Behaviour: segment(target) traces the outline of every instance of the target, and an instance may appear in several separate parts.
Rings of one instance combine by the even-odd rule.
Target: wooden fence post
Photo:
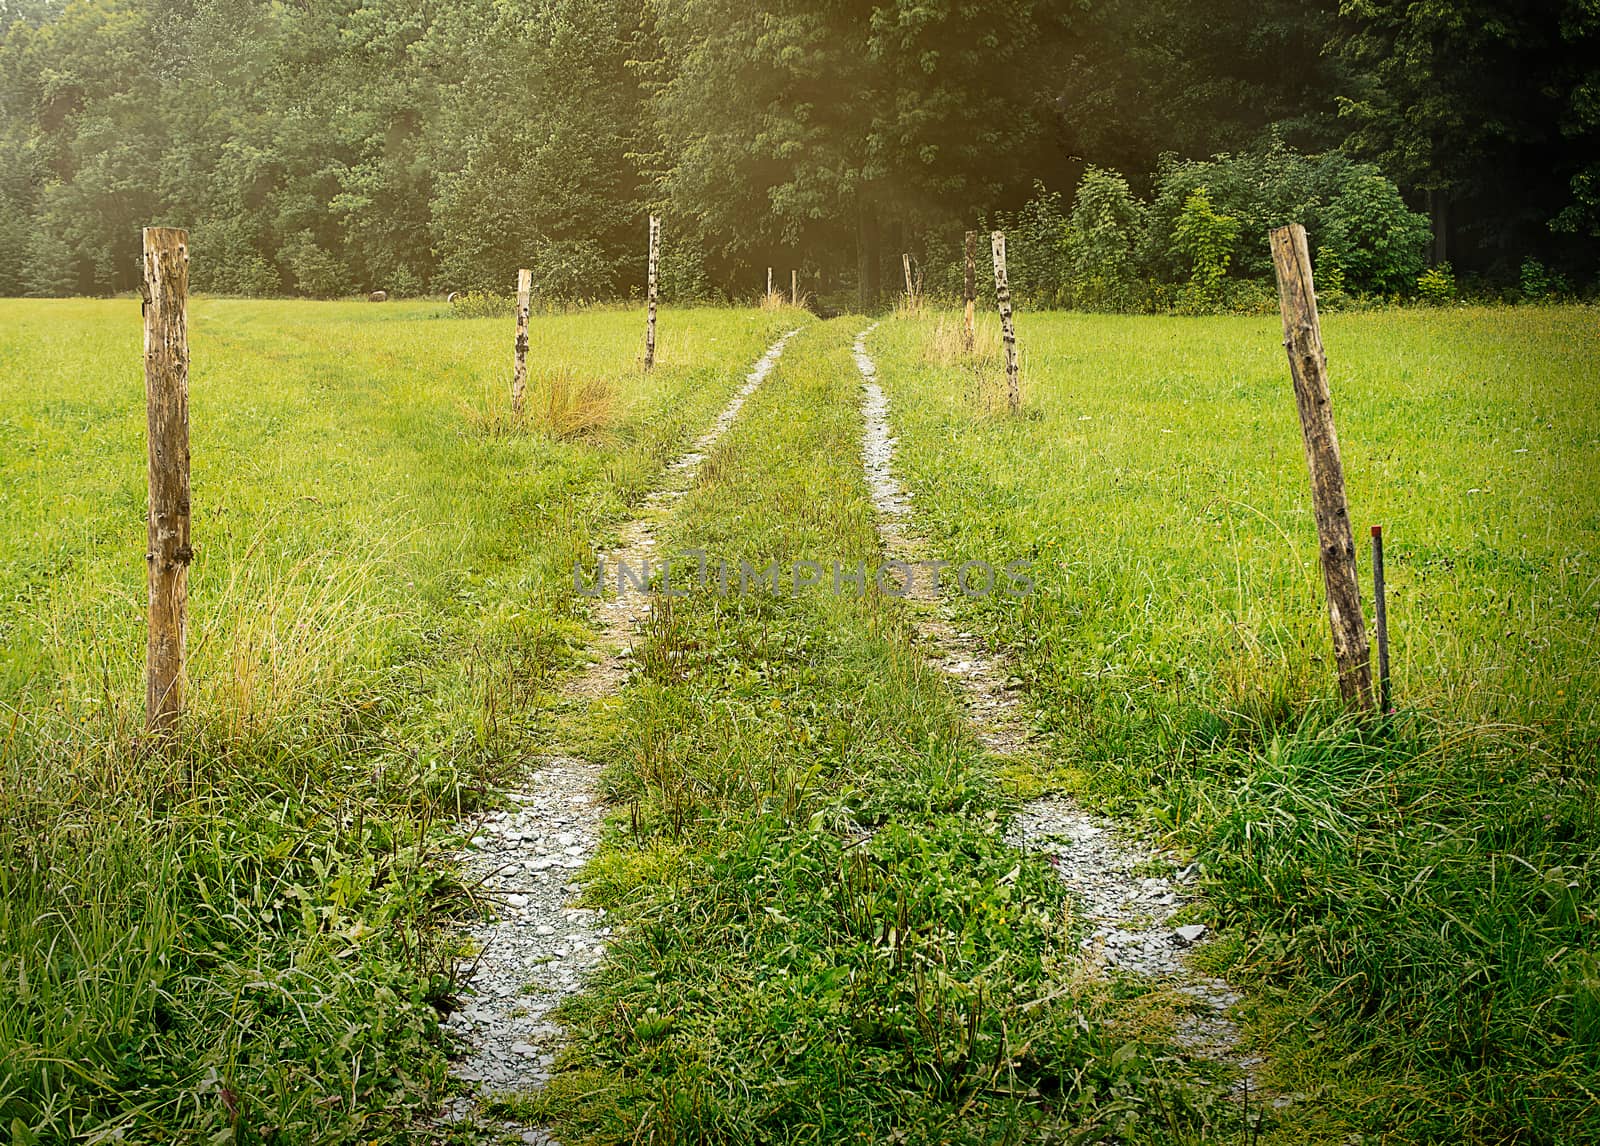
[[[658,286],[660,219],[652,214],[649,219],[649,242],[647,288],[647,326],[644,371],[652,370],[655,357]]]
[[[773,268],[769,266],[767,269],[767,281],[766,296],[770,304],[773,293]]]
[[[902,257],[908,306],[915,307],[917,301],[913,277],[911,256],[907,253],[903,253]]]
[[[791,294],[790,299],[791,305],[799,306],[798,275],[797,269],[791,269]]]
[[[1019,370],[1011,300],[1007,276],[1005,238],[1003,231],[993,231],[991,237],[996,293],[1005,352],[1008,398],[1009,409],[1014,413],[1020,409],[1020,389]]]
[[[1279,291],[1284,337],[1303,433],[1340,690],[1345,701],[1364,709],[1372,704],[1370,655],[1361,606],[1355,547],[1348,512],[1342,466],[1335,427],[1305,231],[1299,224],[1273,229],[1269,237]]]
[[[520,269],[518,276],[518,285],[516,307],[517,326],[515,344],[514,371],[512,386],[512,418],[519,421],[523,416],[527,377],[527,353],[529,346],[529,334],[528,330],[531,301],[531,269]]]
[[[149,504],[147,521],[148,617],[146,729],[150,733],[166,734],[174,730],[183,711],[188,570],[191,561],[190,474],[188,399],[189,350],[187,341],[188,237],[185,230],[153,227],[143,229],[144,357],[147,407]]]
[[[976,259],[976,248],[977,232],[969,230],[965,235],[965,268],[963,344],[965,352],[972,353],[975,347]]]

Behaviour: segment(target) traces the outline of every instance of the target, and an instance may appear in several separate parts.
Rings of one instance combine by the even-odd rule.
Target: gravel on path
[[[544,1129],[484,1118],[479,1101],[536,1090],[547,1082],[565,1034],[548,1016],[562,1000],[579,992],[589,970],[603,957],[612,932],[603,912],[572,906],[581,892],[583,868],[601,842],[605,812],[598,791],[599,766],[558,748],[547,749],[521,785],[502,793],[507,808],[487,814],[476,824],[462,862],[469,881],[477,879],[496,905],[496,914],[467,928],[466,935],[477,955],[462,965],[462,1006],[449,1015],[446,1024],[464,1052],[451,1073],[471,1086],[473,1093],[446,1102],[443,1121],[472,1122],[485,1131],[541,1145],[555,1141]],[[646,498],[642,514],[622,528],[619,545],[603,555],[606,569],[623,563],[637,572],[655,553],[657,530],[687,490],[713,447],[734,423],[745,403],[768,377],[796,330],[789,331],[768,348],[708,430],[665,470],[665,483]],[[592,664],[562,689],[563,701],[576,708],[620,691],[631,667],[633,637],[651,610],[649,594],[637,591],[599,600],[597,610],[601,631],[591,646]]]
[[[1240,1052],[1237,1028],[1227,1013],[1242,997],[1228,982],[1191,970],[1187,955],[1208,937],[1204,924],[1177,922],[1180,911],[1199,900],[1193,864],[1178,869],[1166,851],[1116,821],[1090,813],[1066,795],[1051,795],[1027,804],[1012,820],[1007,841],[1020,849],[1047,854],[1055,871],[1071,890],[1079,915],[1091,929],[1081,942],[1084,958],[1102,972],[1128,972],[1164,982],[1194,1001],[1175,1032],[1178,1043],[1194,1056],[1238,1067],[1251,1090],[1257,1089],[1253,1074],[1260,1060]],[[994,756],[1014,756],[1029,750],[1031,737],[1006,665],[972,633],[959,630],[950,619],[949,601],[934,590],[932,576],[915,580],[908,596],[915,626],[928,658],[958,686],[981,744]],[[866,345],[876,323],[862,331],[854,343],[855,362],[862,378],[863,466],[887,558],[913,566],[931,557],[910,521],[912,496],[894,476],[893,461],[896,442],[889,419],[889,405]]]

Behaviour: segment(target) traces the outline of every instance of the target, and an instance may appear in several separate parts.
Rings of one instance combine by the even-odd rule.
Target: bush
[[[1018,304],[1044,308],[1066,304],[1070,297],[1072,274],[1069,255],[1069,227],[1059,192],[1049,191],[1041,184],[1035,184],[1035,195],[1018,212],[995,215],[992,227],[1006,234],[1008,279],[1013,298]],[[980,267],[985,261],[980,253]]]
[[[191,263],[193,283],[195,290],[227,295],[266,296],[281,293],[283,289],[282,274],[263,254],[260,247],[243,223],[236,219],[202,224],[194,229],[191,244],[193,255]]]
[[[1201,300],[1220,299],[1221,290],[1239,234],[1238,219],[1217,212],[1214,208],[1207,187],[1201,187],[1190,193],[1174,226],[1173,248],[1188,266],[1189,275],[1188,288]]]
[[[1417,280],[1418,291],[1425,302],[1436,305],[1443,305],[1454,300],[1459,292],[1453,270],[1447,261],[1425,271]]]
[[[1311,218],[1319,247],[1333,252],[1348,288],[1364,292],[1390,293],[1406,289],[1422,269],[1431,230],[1428,218],[1407,209],[1396,186],[1371,165],[1350,163],[1344,156],[1334,155],[1319,160],[1320,202]]]
[[[1134,251],[1144,220],[1144,205],[1133,195],[1125,178],[1113,171],[1089,167],[1078,185],[1068,223],[1067,249],[1071,280],[1071,295],[1074,305],[1091,310],[1127,309],[1138,291],[1134,269]]]
[[[296,236],[283,248],[283,260],[292,278],[295,290],[301,294],[316,298],[327,298],[346,293],[349,289],[343,264],[337,257],[318,245],[310,231],[303,231]]]
[[[1571,288],[1564,276],[1550,271],[1537,259],[1530,256],[1521,265],[1519,277],[1519,293],[1522,301],[1536,301],[1568,294]]]
[[[512,296],[480,291],[469,291],[462,294],[457,294],[451,302],[452,312],[455,317],[468,318],[497,318],[515,315],[515,300]]]
[[[705,255],[702,246],[692,238],[680,236],[672,237],[664,235],[662,239],[658,275],[658,284],[661,300],[675,303],[687,303],[711,301],[717,299],[717,293],[705,268]]]
[[[1222,154],[1205,161],[1181,161],[1165,156],[1155,178],[1155,191],[1137,253],[1143,271],[1165,282],[1181,282],[1194,273],[1175,231],[1192,195],[1204,187],[1216,213],[1238,220],[1229,266],[1233,275],[1270,281],[1272,272],[1266,234],[1272,228],[1296,221],[1305,226],[1313,249],[1330,251],[1345,277],[1341,288],[1358,293],[1385,293],[1406,289],[1421,270],[1430,230],[1427,218],[1406,208],[1397,188],[1373,165],[1355,163],[1338,153],[1306,157],[1275,138],[1261,149],[1235,155]]]
[[[612,296],[616,288],[616,269],[599,243],[589,239],[554,240],[541,238],[535,242],[532,264],[534,298],[544,302],[569,302],[589,300]]]
[[[1176,244],[1176,227],[1192,195],[1203,187],[1215,212],[1238,221],[1229,264],[1235,275],[1270,279],[1272,270],[1266,234],[1273,227],[1299,221],[1312,231],[1313,196],[1307,158],[1275,140],[1268,148],[1238,155],[1221,154],[1205,161],[1181,161],[1172,156],[1163,156],[1154,180],[1154,191],[1138,253],[1143,270],[1162,281],[1177,283],[1191,278],[1193,267]]]

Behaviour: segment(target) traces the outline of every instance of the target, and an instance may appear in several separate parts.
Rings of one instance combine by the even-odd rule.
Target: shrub
[[[1428,219],[1406,208],[1397,188],[1374,165],[1354,163],[1339,153],[1306,157],[1275,138],[1260,149],[1236,155],[1222,154],[1205,161],[1179,161],[1169,155],[1162,159],[1138,252],[1140,267],[1161,280],[1178,283],[1193,273],[1177,240],[1176,228],[1194,192],[1204,187],[1216,212],[1239,221],[1228,264],[1233,275],[1270,281],[1272,272],[1266,233],[1274,227],[1297,221],[1305,226],[1313,249],[1331,251],[1344,276],[1343,289],[1355,292],[1394,292],[1406,288],[1421,270],[1429,233]]]
[[[1344,270],[1337,251],[1326,246],[1318,246],[1314,263],[1314,280],[1318,293],[1343,291],[1346,283]]]
[[[343,265],[337,257],[318,245],[310,231],[302,231],[283,247],[282,257],[298,293],[317,298],[334,297],[349,290]]]
[[[534,245],[532,264],[534,297],[544,302],[569,302],[612,296],[616,285],[615,269],[599,243],[589,239],[550,240],[541,238]]]
[[[1069,298],[1071,279],[1068,236],[1069,230],[1060,194],[1035,183],[1035,194],[1018,212],[995,215],[993,227],[1006,233],[1008,280],[1015,302],[1042,308],[1061,305]],[[980,266],[987,262],[980,253]]]
[[[255,238],[238,219],[201,224],[194,229],[191,242],[193,284],[196,290],[226,295],[265,296],[280,293],[283,289],[282,275],[263,255]]]
[[[1366,292],[1392,293],[1406,288],[1423,268],[1425,252],[1431,231],[1428,218],[1407,209],[1395,185],[1372,165],[1351,163],[1344,156],[1334,155],[1318,160],[1319,201],[1308,225],[1315,228],[1317,243],[1334,254],[1350,289]]]
[[[1207,161],[1182,161],[1163,155],[1156,174],[1154,192],[1139,249],[1139,263],[1149,273],[1166,282],[1182,282],[1191,276],[1193,267],[1176,245],[1176,227],[1192,195],[1203,187],[1215,211],[1238,221],[1229,264],[1235,274],[1266,279],[1273,275],[1266,235],[1271,228],[1293,222],[1303,223],[1316,238],[1312,221],[1314,197],[1308,159],[1275,139],[1267,148],[1237,155],[1220,154]]]
[[[1454,300],[1457,294],[1457,283],[1453,270],[1447,261],[1424,271],[1417,280],[1417,288],[1424,301],[1436,305],[1442,305]]]
[[[1067,229],[1067,249],[1071,280],[1071,293],[1074,304],[1092,310],[1127,308],[1135,292],[1134,251],[1144,218],[1144,206],[1132,193],[1125,178],[1113,171],[1092,167],[1087,169],[1076,191]]]
[[[512,296],[480,291],[469,291],[463,294],[457,294],[451,304],[453,316],[464,318],[509,317],[515,314],[515,300]]]
[[[692,238],[685,236],[676,236],[669,233],[662,238],[658,275],[658,288],[662,300],[677,303],[716,301],[717,293],[705,268],[705,254],[702,245]]]
[[[1174,226],[1173,247],[1187,265],[1189,272],[1189,288],[1202,300],[1219,298],[1239,233],[1238,219],[1216,212],[1207,187],[1201,187],[1190,193]]]
[[[1550,271],[1537,259],[1530,256],[1522,262],[1519,277],[1519,294],[1523,301],[1535,301],[1570,293],[1570,287],[1564,276]]]

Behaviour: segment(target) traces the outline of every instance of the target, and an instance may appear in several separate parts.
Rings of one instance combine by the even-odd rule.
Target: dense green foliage
[[[1042,190],[1019,211],[997,215],[993,223],[1007,231],[1014,294],[1036,306],[1094,310],[1261,311],[1275,307],[1269,252],[1263,238],[1268,229],[1295,221],[1305,224],[1315,257],[1319,288],[1326,302],[1338,302],[1348,294],[1387,299],[1416,293],[1428,240],[1428,219],[1407,208],[1397,188],[1373,165],[1355,162],[1339,152],[1307,157],[1275,137],[1259,148],[1190,162],[1166,156],[1151,180],[1151,201],[1141,201],[1121,174],[1092,167],[1085,170],[1068,213],[1058,194]],[[1524,297],[1543,298],[1557,288],[1535,261],[1536,272],[1524,277]],[[960,287],[959,267],[945,251],[946,268],[933,279],[949,295]]]
[[[1355,224],[1328,232],[1353,289],[1414,285],[1415,227],[1406,221],[1369,257],[1372,212],[1395,216],[1399,190],[1435,216],[1434,256],[1514,283],[1529,256],[1580,284],[1592,278],[1598,228],[1596,16],[1577,0],[1526,9],[1502,0],[1467,14],[1456,5],[1276,1],[1195,6],[1177,1],[927,3],[922,0],[544,0],[520,7],[483,0],[352,0],[293,5],[259,0],[5,0],[0,3],[0,240],[13,255],[0,268],[0,295],[113,292],[136,285],[137,228],[158,221],[192,229],[196,286],[219,293],[329,296],[380,288],[396,294],[506,288],[519,265],[533,265],[540,294],[567,299],[617,296],[642,287],[642,220],[652,208],[668,217],[664,288],[672,299],[753,292],[766,265],[802,270],[807,291],[876,297],[908,250],[933,267],[956,251],[963,227],[1022,207],[1037,183],[1070,196],[1087,164],[1127,173],[1158,210],[1171,174],[1218,152],[1282,157],[1270,141],[1377,163],[1362,194],[1347,188]],[[1239,220],[1235,273],[1261,260],[1261,219],[1209,183],[1216,209]],[[1079,266],[1080,294],[1092,306],[1123,300],[1118,268]],[[1192,276],[1163,279],[1176,293]]]
[[[1586,1143],[1600,1136],[1592,1083],[1600,1050],[1600,786],[1600,663],[1595,622],[1600,495],[1593,478],[1600,409],[1593,313],[1579,307],[1331,315],[1325,324],[1353,521],[1385,523],[1397,711],[1386,722],[1356,723],[1333,713],[1334,678],[1295,405],[1286,397],[1276,318],[1185,319],[1023,315],[1033,418],[986,417],[979,397],[1000,369],[994,355],[950,363],[938,319],[886,325],[873,337],[914,499],[951,562],[1030,547],[1042,566],[1060,570],[1029,601],[972,603],[970,621],[1013,652],[1051,746],[1055,779],[1094,803],[1135,813],[1197,849],[1223,936],[1204,957],[1253,986],[1253,1034],[1274,1057],[1269,1085],[1306,1097],[1277,1114],[1284,1142],[1351,1140]],[[981,384],[952,386],[953,366]]]

